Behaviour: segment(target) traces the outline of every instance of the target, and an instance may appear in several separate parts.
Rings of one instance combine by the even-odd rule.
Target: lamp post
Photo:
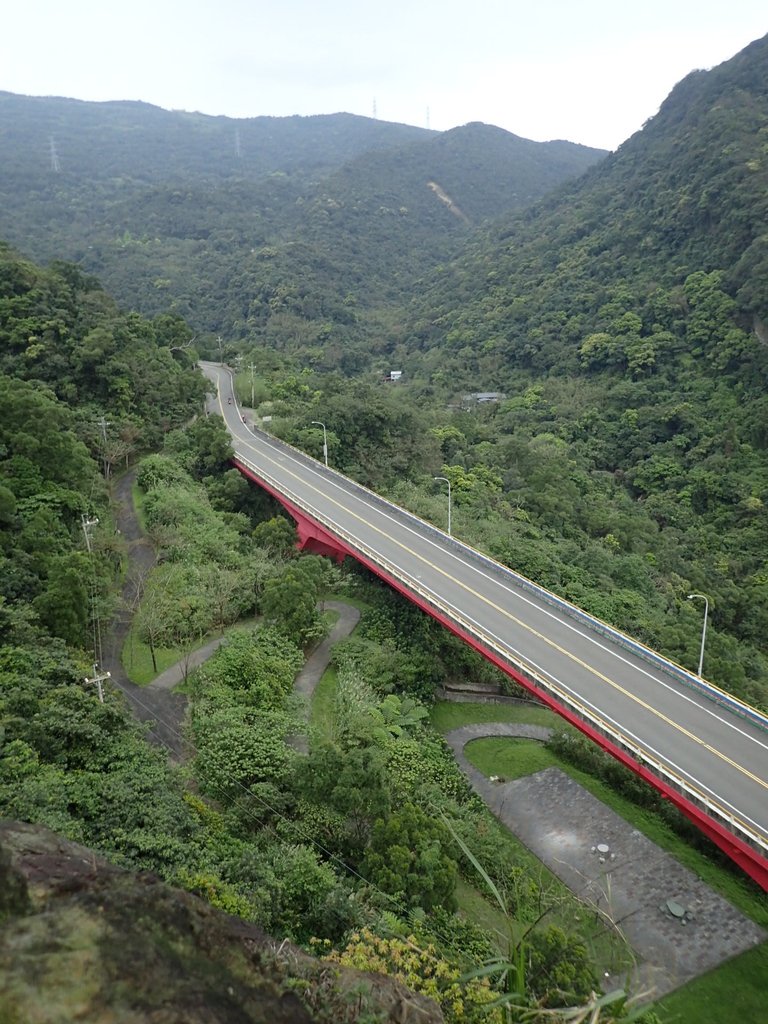
[[[449,479],[443,476],[436,476],[432,479],[436,481],[442,481],[447,484],[448,492],[448,523],[447,532],[449,536],[452,536],[452,528],[451,524],[452,518],[452,506],[451,487],[451,483]]]
[[[323,433],[323,448],[324,462],[326,469],[328,466],[328,457],[327,434],[326,428],[325,424],[319,421],[311,421],[312,424],[321,426]]]
[[[698,670],[698,676],[702,679],[702,673],[706,634],[709,604],[708,599],[704,594],[689,594],[687,600],[700,599],[704,601],[704,614]]]
[[[255,366],[251,361],[250,366],[250,372],[251,394],[251,411],[254,407],[254,372]]]

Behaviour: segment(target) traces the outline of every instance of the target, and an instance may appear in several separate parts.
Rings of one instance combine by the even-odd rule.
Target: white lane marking
[[[582,697],[579,692],[551,672],[543,668],[527,656],[483,627],[469,615],[462,615],[465,619],[476,627],[480,633],[488,637],[517,656],[524,667],[528,666],[549,679],[563,690],[569,693],[579,702],[584,704],[592,710],[598,718],[608,722],[614,726],[619,734],[625,735],[635,741],[639,747],[655,755],[659,761],[667,765],[679,775],[688,779],[698,789],[710,795],[715,803],[729,808],[737,820],[749,822],[757,832],[768,837],[768,829],[750,817],[708,786],[689,771],[683,768],[670,758],[645,741],[588,699]],[[435,597],[439,599],[437,593],[426,587]]]
[[[264,445],[283,464],[286,454],[293,464],[305,471],[311,472],[318,481],[331,484],[348,499],[352,498],[368,510],[372,510],[394,525],[404,530],[441,553],[448,556],[489,583],[565,628],[570,630],[608,655],[614,657],[632,670],[640,673],[669,692],[768,752],[768,743],[747,732],[731,718],[726,718],[710,707],[698,701],[662,678],[654,675],[642,665],[635,664],[618,651],[606,646],[590,632],[584,632],[570,620],[560,617],[550,609],[531,599],[520,590],[488,574],[470,561],[463,559],[459,553],[441,545],[431,538],[420,533],[406,522],[401,521],[383,510],[367,503],[332,477],[328,477],[313,466],[305,464],[290,453],[286,453],[271,444],[270,439],[263,439],[249,432],[250,437]],[[258,455],[259,451],[251,445],[250,441],[238,438]],[[399,567],[404,574],[414,578],[413,574]],[[456,606],[447,602],[456,612],[461,612]],[[310,504],[321,516],[326,514]],[[462,581],[456,581],[461,588]]]
[[[317,482],[331,483],[347,500],[351,498],[366,511],[375,511],[384,519],[444,554],[449,554],[464,567],[472,569],[479,576],[515,597],[519,598],[559,623],[571,629],[581,637],[594,643],[607,654],[612,654],[631,668],[641,672],[653,681],[659,683],[676,696],[681,696],[695,707],[708,713],[724,724],[728,724],[742,735],[755,740],[761,747],[765,745],[674,688],[600,643],[590,636],[524,596],[514,589],[488,575],[470,562],[466,562],[456,553],[444,547],[383,510],[367,503],[360,496],[349,490],[334,478],[323,473],[320,467],[316,468],[273,444],[270,439],[252,434],[245,425],[249,436],[260,443],[269,453],[266,458],[284,463],[286,457],[299,469],[310,472]],[[454,611],[458,617],[474,624],[481,637],[485,635],[520,659],[523,665],[529,664],[537,671],[594,711],[597,717],[609,722],[616,728],[617,732],[633,739],[640,747],[645,749],[702,791],[708,793],[716,804],[720,803],[730,809],[736,819],[748,822],[761,834],[767,834],[762,826],[717,793],[691,773],[677,764],[598,707],[573,688],[565,684],[555,675],[528,658],[506,641],[502,640],[430,587],[420,583],[421,587],[433,595],[436,600]],[[258,456],[263,453],[248,440],[244,439],[227,423],[231,433]],[[313,499],[300,498],[323,519],[327,515],[312,504]],[[389,558],[365,540],[361,542],[387,562]],[[420,578],[398,566],[403,575],[415,581]],[[244,429],[239,417],[236,422],[239,430]],[[694,736],[694,741],[706,747],[705,743]],[[385,534],[385,538],[395,543],[396,539]],[[461,589],[464,585],[458,580],[454,581]],[[346,508],[347,512],[354,516],[352,509]],[[415,552],[417,558],[424,558]]]
[[[531,600],[517,589],[489,575],[474,564],[461,558],[457,552],[442,546],[430,537],[422,534],[408,524],[366,501],[359,495],[350,490],[332,476],[326,475],[321,468],[305,462],[273,443],[270,438],[257,436],[248,431],[249,439],[243,439],[230,426],[230,430],[240,441],[257,455],[262,454],[250,441],[251,437],[269,451],[268,458],[274,456],[273,460],[285,461],[281,456],[287,457],[293,465],[305,472],[309,471],[317,482],[333,485],[347,501],[351,498],[368,512],[373,511],[396,527],[401,529],[444,555],[449,555],[464,568],[469,568],[472,572],[509,595],[522,601],[560,625],[571,630],[581,638],[592,643],[606,654],[613,656],[632,670],[641,673],[653,682],[661,686],[674,696],[683,700],[767,751],[768,745],[744,730],[728,718],[724,718],[709,707],[694,700],[691,696],[650,672],[644,667],[630,661],[617,651],[605,646],[590,633],[584,632],[571,622],[557,615],[549,609]],[[438,595],[436,591],[428,589],[461,618],[465,613],[448,599]],[[382,558],[389,561],[388,557],[367,541],[363,543]],[[312,503],[317,499],[312,497],[307,503],[323,518],[326,514]],[[413,573],[398,566],[403,575],[411,579],[416,579]],[[476,623],[481,634],[495,635]],[[507,642],[498,641],[502,647],[514,650]],[[557,678],[545,670],[541,670],[546,677]],[[454,581],[460,588],[466,587],[459,579]],[[243,429],[239,415],[236,420],[238,428]],[[396,538],[385,535],[388,539],[397,544]],[[345,508],[352,516],[356,515],[351,508]],[[591,703],[579,695],[587,704]],[[517,657],[523,657],[518,651]],[[417,558],[424,558],[416,553]]]

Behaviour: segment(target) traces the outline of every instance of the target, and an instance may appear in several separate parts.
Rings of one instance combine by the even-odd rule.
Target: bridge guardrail
[[[284,441],[254,427],[253,432],[278,448],[283,448],[293,457],[314,469],[334,475],[344,482],[345,486],[365,494],[370,502],[411,520],[446,546],[450,547],[482,565],[520,589],[524,590],[600,635],[607,637],[637,657],[659,669],[672,678],[768,733],[768,716],[696,675],[626,634],[487,555],[448,534],[409,511],[384,498],[363,485],[320,463],[307,454]]]
[[[433,592],[406,574],[379,553],[340,527],[331,519],[286,487],[268,472],[243,456],[237,455],[236,459],[257,476],[263,479],[318,522],[345,541],[348,546],[379,565],[391,576],[420,597],[426,603],[450,619],[530,682],[535,688],[542,690],[648,769],[695,805],[705,810],[708,814],[761,853],[768,856],[768,841],[718,803],[670,769],[665,763],[654,757],[615,727],[555,683],[539,674],[522,660],[515,660],[489,636],[454,608],[441,601]]]

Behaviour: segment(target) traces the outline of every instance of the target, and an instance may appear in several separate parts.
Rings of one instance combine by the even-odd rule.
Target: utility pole
[[[255,409],[254,408],[254,371],[255,367],[252,361],[249,365],[250,371],[251,395],[251,410]]]
[[[107,428],[112,422],[106,420],[103,414],[98,421],[101,432],[103,444],[102,454],[104,465],[104,473],[105,479],[109,479],[109,465],[107,457]]]
[[[88,553],[91,561],[92,575],[90,590],[94,653],[93,678],[85,677],[86,684],[96,684],[100,703],[104,702],[103,688],[102,683],[107,679],[111,678],[111,672],[100,671],[99,667],[102,659],[102,650],[100,626],[97,604],[95,567],[93,561],[92,536],[92,530],[99,522],[98,517],[90,517],[83,513],[80,518]]]
[[[90,530],[95,526],[99,524],[99,519],[96,517],[88,517],[84,512],[81,516],[81,525],[84,533],[87,549],[90,556],[92,553],[92,540]]]
[[[99,701],[104,704],[104,696],[102,683],[111,678],[111,672],[99,672],[97,664],[93,664],[93,670],[94,674],[92,678],[86,677],[84,680],[86,684],[96,684],[98,693]]]

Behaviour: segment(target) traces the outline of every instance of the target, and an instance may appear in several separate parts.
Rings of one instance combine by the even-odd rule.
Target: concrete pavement
[[[473,788],[502,823],[600,917],[614,922],[638,958],[629,983],[633,992],[650,992],[655,1000],[736,955],[766,941],[766,933],[691,872],[558,768],[550,768],[515,781],[493,783],[468,761],[464,747],[477,738],[496,737],[547,739],[550,730],[537,726],[507,723],[486,723],[464,726],[444,736]],[[679,919],[668,909],[668,900],[685,910],[685,916]],[[605,978],[605,987],[623,987],[623,977]]]

